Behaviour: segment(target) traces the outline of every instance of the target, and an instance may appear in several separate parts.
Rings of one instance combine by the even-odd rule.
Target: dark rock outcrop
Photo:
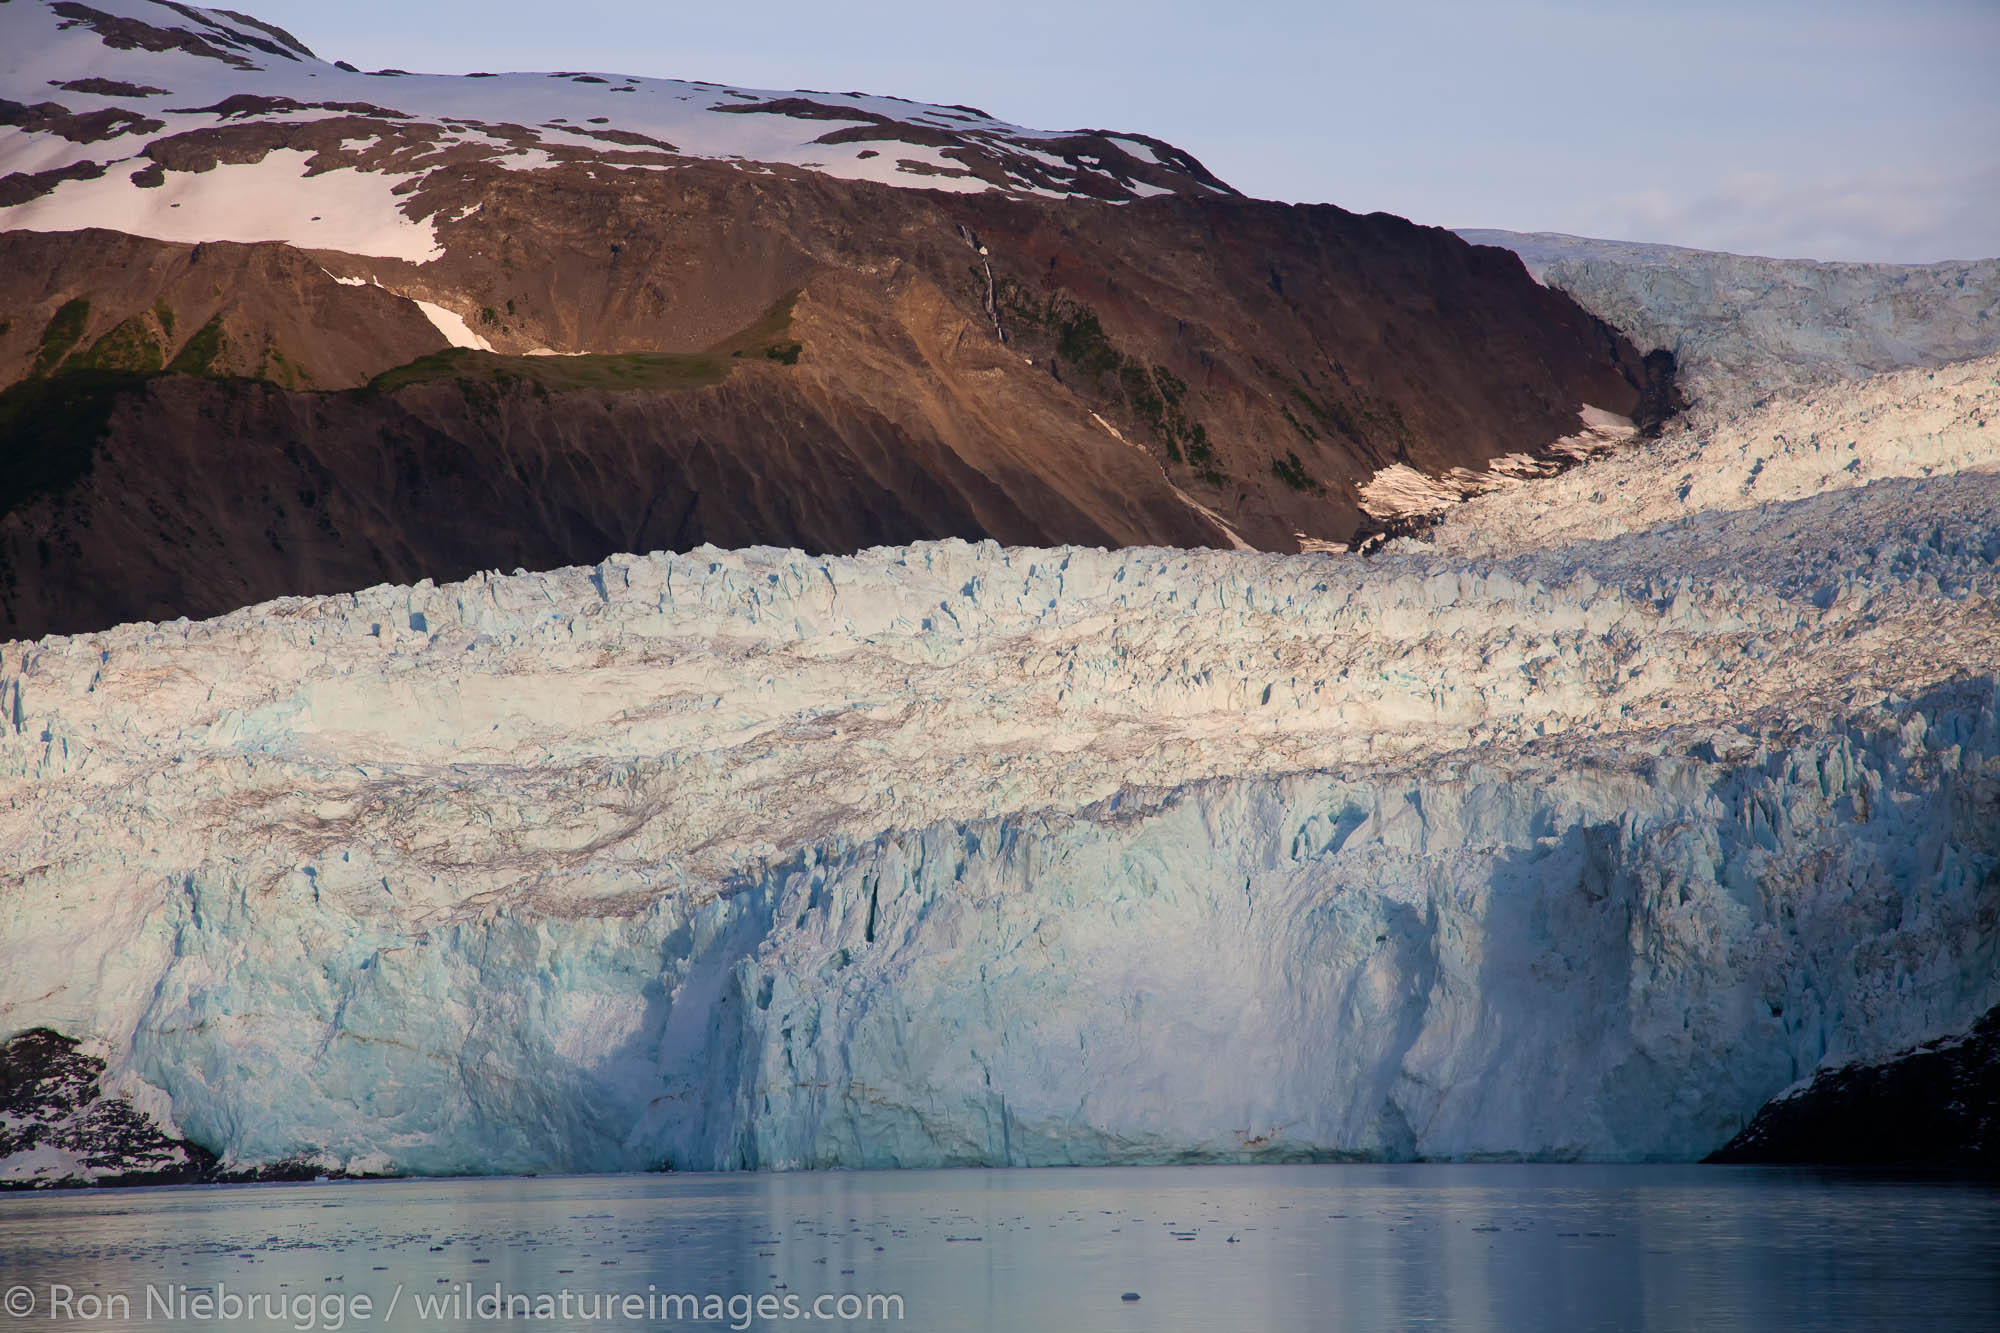
[[[172,1135],[127,1100],[103,1094],[104,1060],[79,1051],[79,1041],[48,1028],[33,1028],[0,1043],[0,1190],[298,1181],[350,1177],[303,1160],[284,1160],[250,1169],[228,1170],[214,1154],[195,1143]]]
[[[1822,1071],[1804,1088],[1766,1103],[1743,1131],[1706,1160],[1721,1163],[1775,1163],[2000,1167],[2000,1007],[1989,1010],[1965,1036],[1931,1042],[1892,1059]]]
[[[188,1183],[217,1177],[216,1157],[194,1144],[169,1136],[127,1101],[102,1095],[100,1084],[105,1062],[78,1051],[79,1042],[44,1027],[18,1034],[0,1046],[0,1188],[49,1188],[88,1184],[127,1185]]]

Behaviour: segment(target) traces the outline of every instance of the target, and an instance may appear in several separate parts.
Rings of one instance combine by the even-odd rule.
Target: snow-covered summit
[[[1230,189],[1184,152],[1142,135],[1030,130],[961,106],[936,106],[865,94],[749,90],[708,83],[578,71],[441,76],[358,69],[321,60],[285,31],[240,14],[159,0],[7,0],[0,16],[0,229],[63,230],[95,225],[170,240],[267,240],[421,262],[437,255],[432,178],[485,165],[527,172],[572,163],[607,168],[669,171],[702,159],[735,163],[745,170],[799,170],[915,188],[1126,200],[1173,192],[1228,193]]]

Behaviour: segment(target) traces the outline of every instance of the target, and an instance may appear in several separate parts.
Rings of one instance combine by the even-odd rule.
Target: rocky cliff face
[[[198,1147],[164,1133],[155,1121],[122,1099],[100,1095],[105,1060],[80,1051],[78,1041],[46,1029],[30,1029],[0,1044],[0,1188],[85,1184],[134,1185],[184,1183],[203,1179],[214,1173],[215,1157]]]
[[[1576,431],[1585,406],[1649,422],[1672,403],[1671,373],[1503,255],[1397,219],[1244,200],[1186,154],[1140,135],[1027,131],[973,111],[846,94],[783,94],[583,73],[450,78],[346,70],[242,16],[144,0],[19,0],[0,9],[9,49],[33,54],[5,73],[0,197],[0,446],[21,463],[0,499],[0,633],[28,636],[158,616],[213,614],[263,597],[598,559],[620,550],[763,541],[831,552],[923,538],[1294,548],[1349,540],[1362,524],[1358,487],[1392,462],[1434,473],[1540,449]]]
[[[1988,1011],[1967,1032],[1933,1040],[1892,1057],[1825,1069],[1766,1104],[1744,1130],[1708,1159],[1715,1162],[1985,1167],[2000,1163],[2000,1007]]]

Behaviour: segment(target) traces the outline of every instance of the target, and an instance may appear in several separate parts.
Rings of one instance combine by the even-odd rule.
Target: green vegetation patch
[[[1286,458],[1272,461],[1271,468],[1273,474],[1290,489],[1301,492],[1317,492],[1325,490],[1323,484],[1317,482],[1307,474],[1301,461],[1295,452],[1287,451]]]
[[[1079,305],[1051,310],[1051,322],[1055,335],[1055,351],[1058,358],[1072,366],[1088,380],[1093,382],[1105,376],[1121,374],[1126,364],[1124,356],[1112,345],[1095,312],[1088,307]]]
[[[1204,482],[1220,486],[1227,481],[1203,424],[1193,419],[1187,411],[1188,385],[1164,365],[1149,366],[1121,352],[1106,333],[1097,312],[1063,294],[1040,297],[1011,278],[996,283],[995,300],[1005,319],[1015,328],[1047,339],[1066,380],[1113,403],[1120,402],[1162,443],[1170,461],[1190,465]]]
[[[1257,366],[1284,391],[1287,401],[1278,402],[1279,411],[1305,441],[1315,442],[1334,434],[1363,444],[1393,442],[1407,446],[1411,436],[1400,409],[1393,403],[1350,386],[1346,402],[1322,392],[1315,394],[1275,367],[1258,360]],[[1303,417],[1292,410],[1293,404],[1303,410]]]
[[[164,364],[164,352],[145,316],[133,316],[122,321],[69,363],[68,369],[121,371],[144,374],[161,370]]]
[[[216,366],[227,350],[227,340],[222,324],[222,316],[220,311],[208,320],[178,352],[166,368],[171,372],[198,375],[217,375]]]
[[[44,376],[54,371],[80,339],[87,325],[90,309],[89,298],[77,297],[63,304],[51,318],[42,335],[36,360],[30,373],[34,376]]]
[[[417,383],[446,380],[504,388],[524,383],[544,392],[549,389],[664,390],[708,387],[726,379],[736,359],[766,360],[785,365],[797,364],[803,345],[790,337],[792,314],[798,293],[792,292],[773,305],[758,321],[699,353],[685,354],[650,352],[545,356],[512,356],[460,348],[442,350],[377,375],[367,387],[378,392],[389,392]]]

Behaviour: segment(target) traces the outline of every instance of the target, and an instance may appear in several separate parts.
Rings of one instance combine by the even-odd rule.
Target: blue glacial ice
[[[1963,1026],[2000,999],[2000,441],[1986,428],[1998,363],[1948,385],[1871,381],[1736,434],[1669,438],[1468,504],[1431,535],[1374,556],[1007,549],[950,542],[828,558],[771,550],[618,557],[594,567],[274,602],[227,616],[0,647],[0,1036],[45,1024],[108,1061],[107,1088],[238,1166],[301,1158],[352,1171],[463,1172],[1343,1158],[1692,1159],[1720,1146],[1771,1096],[1829,1061],[1879,1056]]]

